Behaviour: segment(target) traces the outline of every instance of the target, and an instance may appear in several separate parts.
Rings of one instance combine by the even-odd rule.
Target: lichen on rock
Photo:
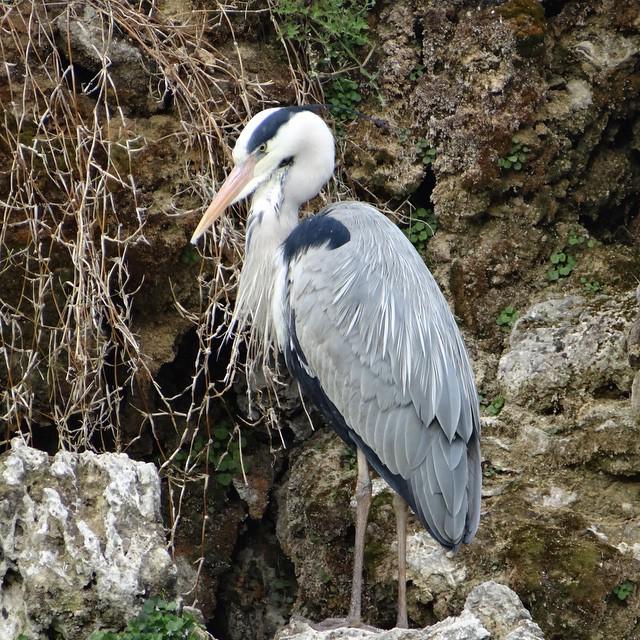
[[[21,633],[38,637],[55,632],[70,640],[85,639],[91,630],[105,627],[118,628],[138,611],[144,598],[152,594],[172,598],[175,594],[175,568],[167,551],[160,513],[160,481],[156,470],[152,464],[133,461],[124,454],[73,453],[61,451],[53,457],[27,446],[19,439],[13,439],[11,450],[0,457],[0,604],[3,614],[0,636],[1,640],[14,640]]]
[[[603,393],[616,394],[620,397],[630,395],[633,374],[626,357],[626,338],[635,310],[635,295],[613,298],[602,296],[589,300],[582,296],[569,296],[548,300],[534,305],[517,320],[510,335],[510,347],[501,357],[498,376],[508,399],[524,406],[528,406],[542,411],[567,401],[578,402],[588,394]]]
[[[352,639],[385,640],[544,640],[544,636],[539,626],[532,621],[529,613],[524,607],[516,594],[506,586],[492,581],[488,581],[477,586],[468,596],[463,611],[457,616],[452,616],[424,629],[407,629],[395,628],[387,631],[371,628],[340,628],[329,630],[316,629],[314,625],[303,620],[294,620],[277,634],[274,640],[348,640]]]

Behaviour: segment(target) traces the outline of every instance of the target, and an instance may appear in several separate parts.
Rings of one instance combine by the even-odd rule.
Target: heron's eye
[[[266,153],[267,149],[267,144],[265,143],[263,143],[258,147],[258,151],[261,153]]]

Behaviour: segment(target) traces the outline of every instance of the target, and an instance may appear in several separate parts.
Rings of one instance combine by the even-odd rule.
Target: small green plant
[[[489,479],[496,477],[498,475],[498,471],[496,467],[495,467],[490,464],[485,464],[487,465],[483,465],[482,472],[483,470],[483,476]]]
[[[425,69],[425,66],[421,64],[417,64],[412,70],[409,75],[409,79],[414,82],[418,80],[423,74]]]
[[[304,0],[276,0],[274,10],[276,16],[280,18],[279,24],[284,36],[306,47],[316,45],[318,52],[322,57],[320,61],[339,66],[352,62],[355,55],[355,49],[369,43],[369,27],[367,19],[368,12],[374,7],[373,0],[362,2],[355,0],[318,0],[311,2]]]
[[[498,160],[498,165],[503,169],[509,170],[511,169],[519,171],[523,168],[531,151],[529,147],[513,139],[511,148],[506,157],[500,158]]]
[[[620,602],[626,602],[629,597],[634,593],[636,585],[633,581],[625,580],[612,589],[613,593],[617,598]]]
[[[600,292],[605,286],[596,279],[589,279],[585,277],[581,277],[580,280],[581,283],[586,292],[593,294]]]
[[[416,144],[418,157],[422,159],[423,164],[427,165],[431,165],[435,159],[437,154],[437,150],[433,147],[431,145],[429,141],[424,139],[418,141],[417,146]]]
[[[587,236],[585,235],[580,235],[574,230],[569,232],[567,240],[567,245],[570,247],[581,247],[585,246],[592,249],[595,245],[595,241]]]
[[[338,118],[353,117],[356,105],[362,100],[358,83],[346,77],[339,77],[331,83],[326,93],[328,103],[337,108],[338,112],[336,115]]]
[[[518,316],[517,310],[512,306],[507,306],[501,311],[496,320],[496,324],[501,327],[506,328],[512,328]]]
[[[362,100],[359,82],[363,79],[375,86],[374,76],[365,69],[366,55],[362,55],[361,48],[369,44],[369,33],[368,14],[375,4],[374,0],[359,1],[353,0],[276,0],[273,6],[273,12],[283,37],[298,45],[305,53],[310,66],[311,75],[327,81],[325,88],[328,103],[337,107],[337,121],[354,118],[354,106]]]
[[[231,484],[233,477],[247,467],[247,461],[242,459],[241,450],[246,446],[246,438],[234,437],[234,433],[226,424],[221,423],[211,431],[212,438],[208,441],[203,435],[198,435],[190,446],[179,451],[174,458],[175,463],[182,463],[189,457],[193,462],[204,464],[206,460],[212,465],[215,472],[214,477],[216,482],[220,487],[225,488]]]
[[[397,131],[397,135],[398,141],[402,143],[406,143],[409,139],[410,134],[411,130],[408,128],[399,128]]]
[[[191,266],[195,265],[199,263],[201,258],[196,248],[189,244],[182,252],[180,258],[181,263],[187,266]]]
[[[505,398],[502,396],[496,396],[485,408],[485,414],[489,416],[497,416],[502,410],[505,404]]]
[[[416,249],[420,254],[425,251],[427,242],[437,232],[437,219],[432,211],[424,208],[417,208],[412,217],[413,221],[405,231],[405,233]]]
[[[564,251],[556,251],[550,256],[550,260],[553,266],[549,270],[547,276],[550,281],[555,281],[570,276],[577,264],[577,262],[573,255],[569,254]]]
[[[124,631],[120,632],[102,631],[95,631],[89,636],[89,640],[201,640],[206,636],[206,632],[191,615],[178,612],[176,603],[168,603],[158,598],[151,598],[144,603],[141,613],[136,617],[129,621]]]
[[[224,487],[229,486],[234,476],[242,470],[241,446],[243,449],[245,443],[234,437],[226,425],[221,425],[213,429],[213,438],[209,451],[209,459],[211,463],[215,465],[216,472],[215,477],[217,483]]]
[[[552,282],[569,277],[577,266],[577,254],[586,248],[591,248],[595,246],[595,241],[583,233],[573,230],[568,235],[565,246],[551,254],[550,258],[551,266],[547,272],[547,279]],[[594,292],[598,290],[599,283],[596,281],[590,281],[589,285],[584,287],[589,291]],[[583,284],[587,283],[586,278]]]

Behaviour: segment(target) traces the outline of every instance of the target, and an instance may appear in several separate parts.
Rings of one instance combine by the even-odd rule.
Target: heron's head
[[[233,151],[234,167],[200,221],[190,241],[194,244],[227,207],[249,196],[262,185],[273,179],[283,182],[283,199],[287,205],[296,209],[303,203],[315,196],[332,175],[335,161],[334,140],[330,129],[318,115],[303,107],[269,108],[255,115],[249,122],[238,138]]]

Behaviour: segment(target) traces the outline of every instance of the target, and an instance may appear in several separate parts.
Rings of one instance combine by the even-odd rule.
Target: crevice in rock
[[[172,398],[172,404],[178,410],[186,410],[192,402],[201,403],[209,383],[213,383],[215,390],[222,391],[224,386],[222,382],[231,356],[231,340],[225,340],[224,331],[219,331],[209,344],[209,354],[206,364],[196,373],[195,369],[199,350],[199,340],[196,327],[188,330],[179,340],[174,360],[161,366],[158,372],[157,379],[162,393],[165,397]],[[191,384],[193,375],[197,375],[193,388],[193,396]],[[217,322],[223,319],[215,317]]]
[[[594,389],[593,394],[594,399],[609,400],[622,400],[629,399],[631,393],[627,390],[621,389],[613,383],[609,383],[598,387],[599,388]]]
[[[30,446],[34,448],[45,452],[50,455],[54,455],[60,449],[60,439],[57,431],[50,423],[43,423],[33,422],[28,424],[25,419],[18,430],[11,429],[7,434],[5,441],[0,447],[0,453],[10,450],[10,439],[18,431],[30,438]],[[70,419],[70,429],[73,426]]]
[[[20,573],[12,568],[8,568],[5,572],[1,583],[3,590],[7,590],[13,585],[18,584],[22,582],[22,577]]]
[[[258,640],[269,640],[289,620],[297,591],[297,583],[293,565],[283,552],[275,534],[275,508],[272,501],[267,513],[261,521],[248,520],[244,531],[239,538],[231,564],[231,569],[220,578],[217,600],[218,604],[215,617],[208,626],[208,630],[219,640],[241,640],[247,638]]]
[[[564,8],[567,3],[567,0],[543,0],[541,4],[542,4],[544,11],[546,19],[552,18],[558,15],[562,12]]]
[[[560,415],[564,413],[564,407],[560,399],[556,399],[547,406],[543,407],[538,407],[537,411],[544,416],[555,416]]]
[[[417,207],[432,207],[431,201],[431,197],[436,184],[436,179],[434,171],[430,168],[426,168],[424,178],[412,195],[410,201]]]
[[[629,214],[629,202],[624,202],[619,205],[608,210],[608,215],[604,218],[594,220],[589,217],[584,217],[580,220],[590,234],[605,244],[621,244],[629,246],[634,245],[634,236],[629,226],[630,219]]]

